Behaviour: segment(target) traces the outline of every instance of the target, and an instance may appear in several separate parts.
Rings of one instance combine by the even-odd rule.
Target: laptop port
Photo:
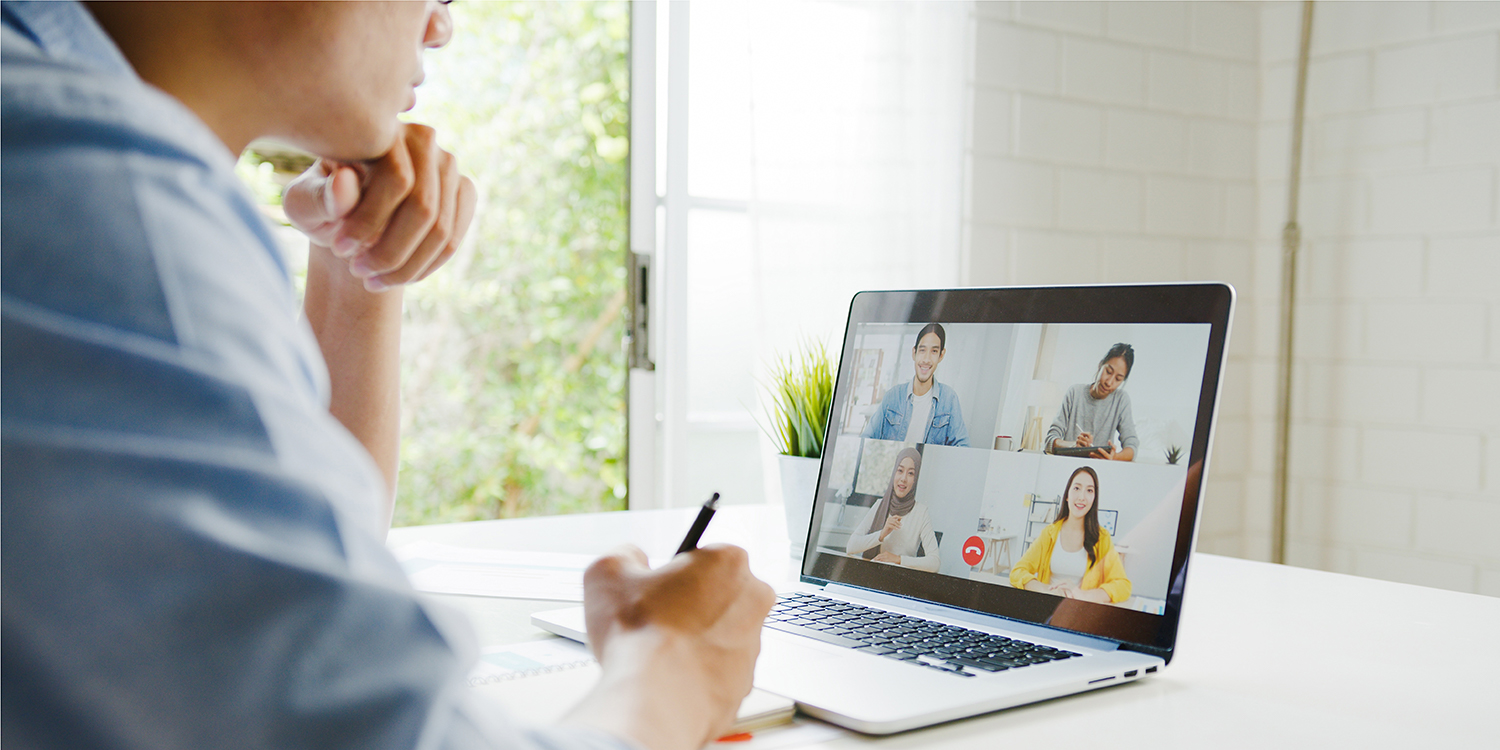
[[[1125,673],[1124,676],[1128,678],[1137,676],[1138,673],[1137,670],[1132,670]]]
[[[1153,666],[1146,669],[1145,672],[1147,674],[1156,672],[1157,671],[1157,667]]]

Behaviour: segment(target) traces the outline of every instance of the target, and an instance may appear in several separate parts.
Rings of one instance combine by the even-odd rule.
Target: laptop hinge
[[[896,608],[916,611],[988,627],[998,627],[1024,635],[1102,651],[1115,651],[1121,647],[1121,643],[1113,640],[1066,631],[995,615],[985,614],[963,609],[836,583],[828,583],[823,590],[825,594],[867,602],[887,608]]]

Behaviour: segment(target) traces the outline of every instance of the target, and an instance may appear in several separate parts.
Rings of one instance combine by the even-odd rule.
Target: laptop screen
[[[1232,292],[1221,284],[860,293],[851,306],[803,575],[814,581],[844,583],[1110,638],[1171,652],[1224,350]]]

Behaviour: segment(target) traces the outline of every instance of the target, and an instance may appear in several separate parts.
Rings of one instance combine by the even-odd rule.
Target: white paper
[[[468,683],[473,687],[577,669],[594,664],[595,660],[586,646],[570,640],[558,638],[547,638],[539,640],[486,648],[481,651],[480,658],[469,674]]]
[[[596,557],[586,554],[509,551],[466,548],[421,541],[401,547],[394,552],[416,589],[433,593],[572,602],[583,601],[583,571]]]

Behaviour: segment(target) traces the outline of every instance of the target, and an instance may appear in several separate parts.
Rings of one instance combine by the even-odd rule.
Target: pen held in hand
[[[680,554],[696,549],[709,522],[715,513],[720,496],[719,492],[714,492],[710,498],[704,503],[683,541],[675,554]]]

